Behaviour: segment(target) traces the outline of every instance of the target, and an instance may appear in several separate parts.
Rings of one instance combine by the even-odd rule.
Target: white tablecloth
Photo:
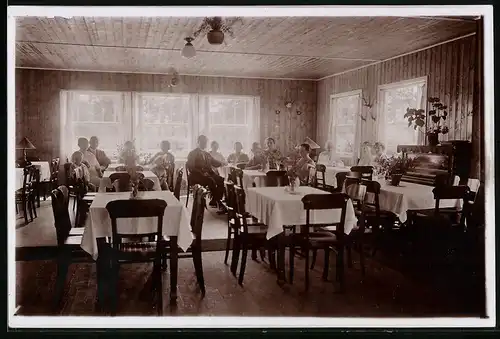
[[[253,183],[255,183],[256,187],[265,187],[265,185],[266,173],[259,170],[243,170],[243,188],[245,189],[253,187]]]
[[[381,184],[381,189],[379,197],[379,203],[382,210],[390,211],[398,215],[401,222],[405,222],[407,219],[407,211],[413,209],[431,209],[435,207],[435,201],[433,191],[435,187],[406,182],[401,182],[399,186],[393,186],[383,181],[379,181]],[[460,201],[454,199],[440,200],[440,207],[460,207]],[[367,193],[369,199],[370,193]]]
[[[117,193],[98,193],[94,199],[90,207],[90,211],[85,228],[82,240],[81,247],[87,252],[92,255],[95,260],[98,257],[97,238],[104,237],[111,237],[112,233],[111,220],[106,209],[107,203],[114,200],[130,199],[130,192],[119,192]],[[188,212],[184,205],[176,199],[170,191],[150,191],[146,192],[139,192],[139,198],[148,199],[164,199],[168,204],[165,210],[163,221],[163,235],[168,236],[178,236],[178,246],[185,252],[191,244],[193,239],[189,222]],[[153,232],[157,226],[157,217],[151,218],[141,218],[117,219],[117,225],[121,233],[126,233],[135,234]]]
[[[110,179],[110,175],[114,173],[118,173],[120,172],[112,171],[104,171],[102,179],[101,177],[99,188],[99,192],[106,192],[106,188],[110,188],[112,187],[112,183]],[[158,178],[153,172],[149,171],[143,171],[144,177],[145,178],[153,180],[154,184],[154,185],[153,189],[156,191],[160,191],[161,189],[160,183]]]
[[[301,200],[305,194],[326,194],[325,192],[315,188],[306,186],[301,186],[296,189],[301,194],[291,194],[285,191],[285,187],[266,187],[248,188],[246,195],[246,211],[257,218],[268,226],[267,233],[267,240],[283,232],[283,225],[304,225],[306,222],[306,214]],[[340,221],[341,214],[341,210],[320,210],[311,212],[311,223],[334,223]],[[344,226],[346,235],[350,233],[357,223],[352,202],[349,200],[347,207],[345,224]]]
[[[350,172],[350,168],[348,167],[338,167],[326,166],[325,175],[325,184],[330,186],[337,187],[336,174],[342,172]]]
[[[24,173],[23,168],[16,168],[16,174],[15,189],[17,190],[22,188],[23,187]]]
[[[46,181],[50,180],[51,175],[51,171],[49,162],[38,161],[34,161],[30,163],[40,170],[40,181]]]

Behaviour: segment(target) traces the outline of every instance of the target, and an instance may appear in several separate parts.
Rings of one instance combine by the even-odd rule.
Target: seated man
[[[264,153],[263,152],[258,142],[254,142],[252,145],[251,153],[252,151],[252,157],[247,164],[246,168],[244,169],[251,170],[255,170],[262,169],[262,166],[265,161]]]
[[[88,150],[89,146],[89,141],[85,138],[78,138],[78,145],[80,149],[79,151],[83,154],[83,159],[82,163],[86,165],[88,169],[90,176],[90,183],[99,188],[100,179],[102,176],[101,167],[95,155]]]
[[[232,164],[247,163],[249,162],[249,158],[246,154],[242,152],[243,148],[241,142],[236,142],[234,145],[235,153],[230,154],[228,157],[227,162]]]
[[[99,141],[97,137],[96,136],[92,136],[89,141],[90,147],[89,145],[88,151],[94,154],[97,160],[100,165],[102,171],[103,171],[111,164],[111,160],[107,157],[104,151],[100,149],[98,149]]]
[[[191,185],[198,184],[208,187],[212,195],[212,199],[209,206],[216,207],[222,208],[220,202],[223,196],[224,190],[224,179],[213,171],[213,167],[217,168],[223,165],[221,162],[213,158],[205,149],[207,146],[208,138],[201,134],[198,138],[198,147],[189,153],[187,160],[186,166],[189,171],[189,175],[188,180]]]

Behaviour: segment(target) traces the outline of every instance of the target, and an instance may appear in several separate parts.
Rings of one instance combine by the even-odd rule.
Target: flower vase
[[[289,188],[290,192],[295,192],[297,187],[300,186],[300,182],[298,178],[296,177],[289,177]]]
[[[439,137],[438,139],[439,134],[437,133],[428,133],[427,136],[429,146],[434,147],[438,145],[439,143]]]
[[[394,186],[399,186],[400,180],[401,182],[402,174],[392,174],[391,177],[391,185]]]
[[[133,199],[136,199],[138,194],[138,188],[136,184],[133,184],[131,195],[132,200]]]

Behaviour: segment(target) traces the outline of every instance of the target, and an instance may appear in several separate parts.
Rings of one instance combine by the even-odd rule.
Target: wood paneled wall
[[[440,135],[441,140],[471,140],[472,130],[472,109],[473,101],[475,49],[475,36],[454,41],[412,54],[322,80],[318,84],[317,141],[323,145],[328,139],[330,107],[330,95],[357,90],[363,90],[363,96],[369,103],[373,104],[372,112],[376,117],[377,109],[377,98],[378,86],[400,81],[427,76],[427,97],[439,97],[445,105],[448,105],[449,118],[447,124],[451,130],[448,135]],[[361,141],[376,142],[377,121],[370,118],[369,107],[363,106],[362,111],[363,116],[367,116],[366,121],[361,120]]]
[[[173,92],[209,94],[244,95],[259,96],[261,107],[260,115],[261,133],[261,143],[266,136],[273,136],[282,150],[286,150],[307,137],[315,138],[316,120],[316,82],[308,81],[270,80],[211,77],[182,76],[182,85],[172,89],[167,86],[167,75],[102,73],[56,71],[21,69],[16,69],[16,136],[18,141],[26,135],[38,149],[32,152],[45,160],[59,155],[60,145],[60,90],[103,90],[112,91]],[[296,105],[289,111],[284,106],[285,94],[293,88],[300,88]],[[299,116],[295,113],[298,108],[304,113]],[[278,115],[274,114],[277,109],[282,112]]]

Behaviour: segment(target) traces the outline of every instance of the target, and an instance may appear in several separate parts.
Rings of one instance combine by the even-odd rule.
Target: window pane
[[[219,152],[223,154],[227,158],[228,155],[233,152],[235,142],[238,141],[242,142],[244,149],[249,149],[251,141],[248,140],[248,131],[247,127],[243,126],[211,126],[210,131],[211,141],[216,140],[219,144]]]
[[[75,123],[73,126],[74,144],[72,149],[77,150],[77,140],[81,137],[89,138],[92,136],[97,136],[99,140],[99,148],[105,151],[109,157],[117,153],[118,144],[125,142],[124,128],[120,124],[112,123]]]
[[[352,95],[335,98],[332,106],[335,110],[335,121],[334,134],[333,138],[336,146],[336,151],[338,154],[349,155],[355,151],[356,123],[358,119],[359,109],[359,103],[360,97],[358,94]]]
[[[336,152],[339,154],[351,154],[354,152],[355,126],[351,125],[352,126],[340,126],[336,128],[335,133],[335,138]]]
[[[117,116],[117,112],[114,111],[121,99],[120,93],[116,95],[82,94],[77,95],[74,120],[81,122],[87,122],[91,121],[95,122],[99,121],[106,122],[113,122],[118,121]]]
[[[417,144],[418,140],[418,133],[412,126],[408,128],[408,121],[404,117],[407,108],[419,108],[421,104],[421,99],[422,93],[419,93],[422,84],[414,84],[412,85],[406,85],[402,87],[383,90],[384,100],[384,107],[382,108],[384,112],[385,120],[379,122],[385,124],[384,128],[385,134],[381,139],[385,139],[387,153],[392,153],[397,151],[397,145],[408,144]]]
[[[171,151],[178,157],[185,158],[190,150],[190,139],[191,141],[189,120],[190,114],[190,97],[181,95],[159,95],[142,95],[140,98],[139,112],[137,113],[141,120],[139,124],[140,128],[136,132],[135,140],[136,138],[137,146],[141,152],[154,153],[159,150],[159,146],[162,140],[166,140],[170,142],[171,146]]]

